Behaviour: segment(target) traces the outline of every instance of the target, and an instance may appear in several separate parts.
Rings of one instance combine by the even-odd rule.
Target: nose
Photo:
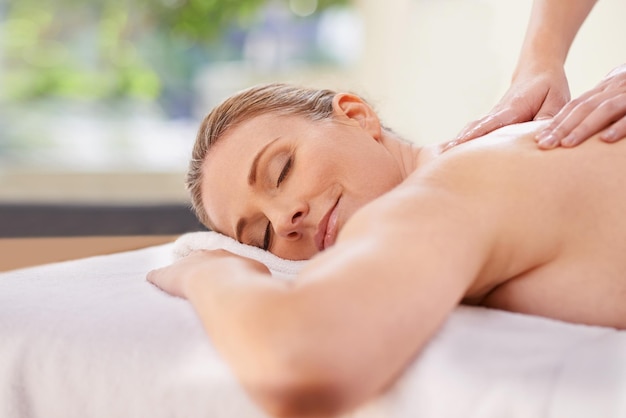
[[[276,235],[291,240],[296,240],[302,237],[304,228],[304,220],[308,213],[308,205],[303,202],[291,202],[290,204],[286,204],[276,210],[270,218],[274,231]]]

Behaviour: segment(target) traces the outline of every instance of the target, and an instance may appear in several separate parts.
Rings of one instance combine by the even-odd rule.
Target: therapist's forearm
[[[555,65],[563,65],[577,32],[595,4],[598,0],[534,0],[531,16],[522,48],[518,65],[518,71],[521,67],[530,66],[538,66],[546,68]]]

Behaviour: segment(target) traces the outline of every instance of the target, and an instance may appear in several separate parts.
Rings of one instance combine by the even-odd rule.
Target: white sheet
[[[250,400],[213,349],[191,307],[185,301],[166,296],[144,280],[146,271],[171,262],[173,244],[141,250],[38,267],[0,274],[0,418],[29,417],[61,418],[160,417],[260,418],[265,416]],[[479,308],[459,307],[436,337],[395,385],[385,394],[350,416],[359,418],[474,417],[585,417],[626,418],[626,333],[604,328],[573,325],[545,319]]]

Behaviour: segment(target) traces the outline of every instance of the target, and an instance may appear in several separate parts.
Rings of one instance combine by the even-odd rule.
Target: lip
[[[336,209],[340,198],[340,196],[335,203],[321,219],[314,238],[316,245],[319,251],[322,251],[326,248],[334,244],[337,233],[337,224],[338,214]]]

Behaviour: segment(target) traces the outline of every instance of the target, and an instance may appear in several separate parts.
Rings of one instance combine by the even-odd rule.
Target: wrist
[[[533,79],[541,75],[560,74],[564,73],[564,61],[554,56],[550,56],[526,55],[522,54],[516,66],[511,79],[512,82],[529,78]]]
[[[183,276],[181,280],[181,292],[184,299],[190,300],[193,294],[197,292],[199,285],[201,285],[203,275],[200,269],[194,268]]]
[[[205,294],[208,292],[214,292],[224,282],[237,282],[242,278],[246,279],[253,276],[258,275],[269,276],[270,273],[267,267],[258,261],[238,256],[222,250],[204,252],[204,257],[187,270],[185,274],[182,278],[182,293],[184,298],[189,299],[198,294]]]
[[[558,48],[548,48],[540,46],[537,46],[531,43],[530,45],[525,45],[520,53],[514,73],[522,74],[523,73],[540,73],[558,70],[560,71],[564,68],[567,52],[558,52]]]

